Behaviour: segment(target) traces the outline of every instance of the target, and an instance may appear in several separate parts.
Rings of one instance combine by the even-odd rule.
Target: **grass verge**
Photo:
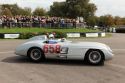
[[[9,28],[5,29],[0,29],[0,33],[28,33],[41,32],[41,33],[44,32],[44,33],[47,32],[52,32],[56,31],[65,33],[70,32],[82,32],[80,33],[84,32],[82,33],[87,32],[97,32],[100,30],[96,30],[83,28],[69,29],[55,29],[41,28],[13,28],[7,29]]]

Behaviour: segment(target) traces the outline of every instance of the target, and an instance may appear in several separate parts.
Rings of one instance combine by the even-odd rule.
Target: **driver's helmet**
[[[61,38],[61,42],[65,42],[66,40],[66,38]]]

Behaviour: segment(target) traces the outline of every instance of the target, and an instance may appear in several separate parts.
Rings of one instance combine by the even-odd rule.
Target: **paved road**
[[[90,66],[85,64],[81,61],[65,61],[49,60],[45,62],[41,63],[33,63],[31,62],[26,58],[19,56],[15,55],[13,52],[16,46],[20,44],[26,40],[0,40],[0,83],[124,83],[125,81],[125,38],[125,34],[113,34],[113,37],[109,38],[97,38],[77,39],[73,39],[73,41],[92,41],[101,42],[109,45],[113,50],[115,55],[113,60],[106,62],[104,66]]]

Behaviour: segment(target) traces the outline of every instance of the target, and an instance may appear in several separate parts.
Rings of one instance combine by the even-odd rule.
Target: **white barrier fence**
[[[80,33],[67,33],[67,37],[80,37]]]
[[[81,37],[105,37],[106,35],[106,33],[104,32],[97,33],[99,32],[95,33],[96,32],[92,33],[67,33],[67,37],[71,38],[72,37],[76,38]],[[84,34],[84,35],[83,36],[83,34]]]
[[[95,37],[105,37],[106,35],[106,33],[105,32],[101,32],[97,33],[99,32],[95,33],[96,32],[92,33],[67,33],[67,37],[69,38],[73,38],[86,37],[92,37],[90,38]],[[13,34],[9,33],[0,33],[0,38],[2,38],[7,39],[5,38],[9,39],[13,39],[21,37],[20,36],[20,34],[18,33],[11,33]]]
[[[4,38],[9,38],[14,39],[15,38],[19,38],[20,34],[4,34]]]
[[[86,33],[86,37],[98,37],[100,35],[97,33]]]

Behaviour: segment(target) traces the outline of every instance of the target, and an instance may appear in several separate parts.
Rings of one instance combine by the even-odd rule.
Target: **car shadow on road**
[[[31,61],[27,58],[29,57],[17,56],[10,56],[12,57],[7,57],[2,60],[2,62],[11,63],[29,63]]]
[[[60,60],[52,59],[48,59],[39,63],[32,62],[28,57],[18,56],[11,56],[13,57],[8,57],[2,60],[2,62],[8,63],[12,63],[23,64],[40,64],[53,65],[59,65],[72,66],[89,66],[91,65],[85,62],[86,61],[78,60]]]

